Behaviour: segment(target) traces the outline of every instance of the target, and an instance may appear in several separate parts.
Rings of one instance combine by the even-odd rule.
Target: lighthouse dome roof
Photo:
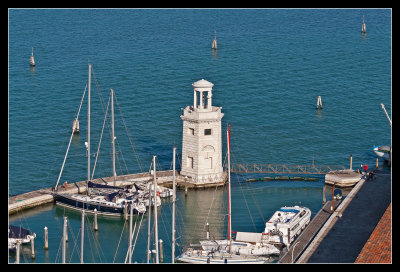
[[[206,80],[202,79],[198,81],[197,81],[192,84],[193,87],[198,88],[211,88],[215,85],[214,84]]]

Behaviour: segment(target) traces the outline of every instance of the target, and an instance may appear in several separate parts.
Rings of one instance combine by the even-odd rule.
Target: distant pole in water
[[[318,96],[317,102],[317,106],[316,109],[322,109],[322,103],[321,96]]]
[[[365,14],[364,16],[363,14],[363,21],[362,26],[361,33],[365,34],[366,32],[366,27],[364,19]]]
[[[79,134],[79,121],[77,117],[76,119],[74,119],[72,127],[73,133],[74,134]]]
[[[217,48],[216,32],[216,31],[215,29],[214,33],[215,31],[215,35],[212,43],[212,49],[216,50]]]
[[[35,62],[33,54],[33,46],[32,48],[32,54],[30,58],[30,66],[35,66]]]
[[[44,231],[44,237],[45,241],[44,245],[44,249],[48,249],[48,230],[47,226],[45,226]]]

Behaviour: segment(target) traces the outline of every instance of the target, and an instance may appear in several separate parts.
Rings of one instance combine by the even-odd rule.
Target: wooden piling
[[[318,96],[317,101],[317,105],[316,109],[322,109],[322,103],[321,96]]]
[[[378,170],[379,164],[379,158],[377,155],[376,160],[376,167]]]
[[[350,170],[352,170],[352,163],[353,159],[352,155],[350,155]]]
[[[163,243],[162,239],[159,240],[160,254],[160,262],[163,263]]]
[[[21,244],[20,240],[17,240],[16,243],[16,259],[15,263],[18,264],[20,263],[20,242]]]
[[[97,216],[98,213],[96,207],[94,210],[94,231],[98,231],[98,227]]]
[[[44,243],[44,249],[48,250],[46,249],[48,249],[48,229],[45,225],[44,232],[44,240],[45,238]]]
[[[35,259],[35,255],[34,242],[34,238],[32,235],[30,239],[31,247],[31,258],[34,259]]]

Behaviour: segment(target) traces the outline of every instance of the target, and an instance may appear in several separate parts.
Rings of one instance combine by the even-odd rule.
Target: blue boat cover
[[[279,211],[284,212],[291,212],[298,213],[299,211],[300,210],[292,209],[285,209],[281,208],[280,210],[279,208]]]
[[[24,238],[31,233],[30,232],[28,229],[23,228],[19,226],[17,226],[9,225],[9,230],[10,230],[9,234],[9,238],[13,238],[20,239]]]
[[[112,189],[116,189],[121,190],[121,188],[119,187],[112,186],[100,184],[94,183],[90,181],[88,183],[88,187],[91,188],[99,188]]]

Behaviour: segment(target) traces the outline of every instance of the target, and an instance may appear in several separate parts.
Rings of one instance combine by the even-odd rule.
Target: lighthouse
[[[210,186],[221,183],[225,181],[222,164],[223,159],[222,154],[222,145],[221,120],[224,115],[221,111],[222,107],[217,107],[212,105],[212,88],[214,84],[206,80],[202,79],[192,84],[194,88],[193,93],[193,104],[186,107],[180,117],[183,121],[182,146],[182,162],[180,175],[186,178],[187,182],[192,183],[197,186]]]

